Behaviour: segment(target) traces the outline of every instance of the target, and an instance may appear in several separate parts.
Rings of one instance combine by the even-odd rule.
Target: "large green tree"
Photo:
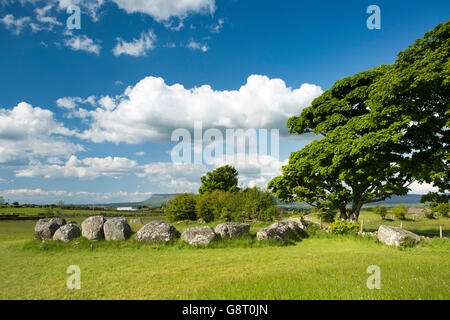
[[[289,119],[288,126],[291,134],[315,133],[323,138],[311,143],[302,150],[291,154],[288,165],[283,167],[282,176],[274,178],[269,184],[269,189],[276,193],[278,199],[286,201],[292,200],[305,201],[319,208],[340,209],[342,219],[357,220],[363,204],[383,200],[393,195],[404,195],[409,191],[408,186],[415,180],[431,182],[440,188],[441,193],[448,190],[448,177],[449,75],[449,22],[438,26],[408,49],[400,54],[394,65],[379,67],[336,82],[331,89],[326,91],[298,116]],[[449,195],[441,194],[439,199],[444,200]]]
[[[384,200],[394,194],[403,195],[408,191],[407,185],[411,182],[410,176],[399,176],[398,174],[402,160],[403,147],[397,143],[401,135],[392,135],[391,131],[378,126],[372,119],[370,106],[366,102],[370,94],[372,86],[379,77],[390,69],[386,65],[361,73],[351,77],[345,78],[335,83],[331,89],[324,92],[322,96],[314,100],[311,106],[304,109],[300,116],[289,119],[288,124],[291,133],[302,134],[312,132],[323,137],[319,140],[314,141],[300,151],[291,154],[288,165],[284,166],[282,176],[274,178],[268,186],[276,195],[279,200],[288,201],[304,201],[315,207],[322,209],[339,209],[341,219],[358,220],[360,209],[365,204]]]
[[[450,20],[439,25],[419,39],[405,51],[399,53],[398,58],[387,73],[383,74],[376,83],[370,95],[370,103],[373,108],[373,115],[376,121],[390,127],[394,123],[403,125],[393,127],[393,134],[402,133],[402,138],[400,143],[407,147],[408,161],[403,162],[402,170],[413,175],[416,180],[430,183],[439,188],[440,194],[434,193],[428,195],[422,200],[433,200],[439,202],[448,202],[450,188],[449,145],[450,135],[449,131],[450,119]]]
[[[238,171],[234,167],[229,165],[225,165],[216,169],[211,172],[207,172],[207,174],[201,177],[200,180],[202,184],[199,189],[199,193],[202,194],[213,191],[218,190],[233,192],[238,191]]]

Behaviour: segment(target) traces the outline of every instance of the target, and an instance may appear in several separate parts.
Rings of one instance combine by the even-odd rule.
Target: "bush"
[[[435,217],[434,218],[434,214],[433,210],[432,210],[429,208],[425,208],[424,211],[424,216],[429,219],[434,219]]]
[[[206,193],[197,197],[196,208],[197,218],[202,219],[206,222],[209,222],[214,220],[216,215],[215,213],[216,209],[215,205],[214,198],[211,193]]]
[[[391,211],[396,219],[403,220],[407,219],[406,218],[407,209],[406,206],[402,205],[403,206],[394,207]]]
[[[186,220],[190,220],[194,221],[197,220],[196,205],[196,196],[191,193],[186,193],[175,196],[175,198],[168,201],[165,207],[165,213],[168,218],[173,221]]]
[[[335,221],[335,222],[331,224],[330,228],[333,233],[338,234],[343,234],[351,232],[357,233],[359,230],[359,224],[355,222],[352,223],[348,221]]]
[[[256,188],[250,188],[231,194],[231,196],[226,199],[221,210],[221,217],[229,221],[231,220],[238,221],[252,220],[267,221],[271,221],[279,212],[274,200],[272,196],[269,192],[260,190]]]
[[[439,216],[446,217],[448,218],[449,216],[449,204],[447,203],[441,203],[436,207],[436,211]]]
[[[336,219],[337,213],[337,211],[333,209],[321,209],[319,212],[319,216],[321,217],[323,222],[329,223],[333,223]]]
[[[387,213],[387,209],[384,205],[380,205],[375,208],[375,213],[381,217],[381,219],[385,219]]]

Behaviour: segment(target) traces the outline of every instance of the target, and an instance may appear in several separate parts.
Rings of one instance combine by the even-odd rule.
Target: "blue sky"
[[[290,155],[310,141],[312,137],[285,137],[285,123],[289,117],[296,114],[337,80],[380,65],[393,63],[398,53],[435,26],[447,20],[450,7],[449,1],[346,1],[345,5],[336,1],[308,2],[304,1],[202,0],[144,0],[0,0],[0,89],[0,195],[13,201],[43,203],[61,201],[77,203],[132,201],[144,200],[153,193],[197,191],[200,175],[215,166],[204,164],[176,164],[171,161],[170,135],[177,127],[192,130],[194,121],[202,121],[204,128],[281,129],[279,158],[268,156],[257,163],[237,163],[242,185],[264,186]],[[369,30],[366,25],[368,6],[374,4],[381,8],[381,30]],[[68,5],[78,5],[81,9],[81,29],[69,30],[66,25]],[[414,185],[412,192],[421,193],[428,191],[430,186]]]

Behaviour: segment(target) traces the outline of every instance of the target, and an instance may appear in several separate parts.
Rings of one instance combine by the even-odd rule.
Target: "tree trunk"
[[[347,210],[345,206],[340,208],[339,207],[340,214],[339,219],[342,221],[344,221],[348,219]]]
[[[360,211],[364,203],[365,202],[361,199],[360,199],[357,201],[356,202],[354,198],[354,201],[351,209],[348,215],[348,218],[350,222],[358,222]]]

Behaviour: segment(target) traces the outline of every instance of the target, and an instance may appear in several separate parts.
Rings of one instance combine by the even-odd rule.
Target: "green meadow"
[[[308,238],[281,243],[261,242],[255,239],[255,233],[269,223],[254,224],[251,228],[251,237],[237,240],[217,241],[204,248],[193,248],[179,240],[166,244],[142,244],[132,239],[119,242],[90,242],[81,238],[66,244],[52,241],[41,242],[33,239],[34,221],[0,221],[0,299],[450,299],[450,243],[448,239],[434,238],[413,248],[396,248],[388,247],[373,238],[354,235],[331,235],[311,226]],[[407,221],[402,222],[404,228],[425,235],[438,235],[439,225],[443,225],[444,235],[448,236],[450,228],[450,218],[429,219],[409,216]],[[366,231],[375,230],[379,224],[399,225],[400,221],[392,220],[382,221],[371,212],[363,212],[361,216]],[[66,272],[69,265],[78,265],[81,270],[81,290],[69,290],[65,284],[69,276]],[[381,289],[369,290],[366,285],[369,274],[366,269],[372,265],[380,266],[381,275]],[[180,222],[172,224],[181,232],[189,227],[197,226],[197,222]],[[144,223],[160,218],[144,218]],[[140,227],[132,225],[133,230],[137,231]],[[81,222],[84,218],[70,219]]]

